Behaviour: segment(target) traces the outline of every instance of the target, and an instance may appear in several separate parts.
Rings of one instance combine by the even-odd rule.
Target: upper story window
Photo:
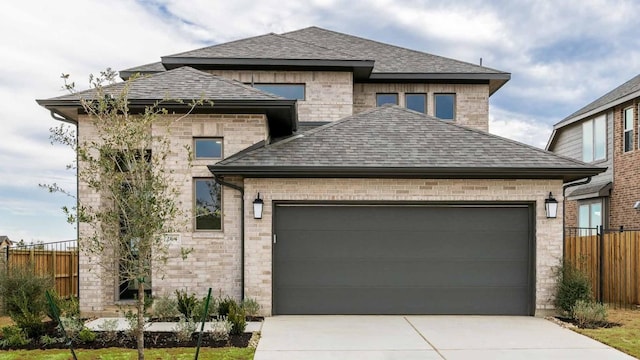
[[[455,94],[435,94],[434,97],[435,113],[434,111],[435,116],[441,119],[446,120],[455,120]]]
[[[638,126],[638,147],[640,150],[640,119],[639,117]],[[638,106],[638,113],[640,117],[640,103]]]
[[[195,230],[222,230],[221,211],[221,189],[220,185],[210,178],[194,179],[194,206]]]
[[[422,113],[426,113],[426,94],[422,93],[406,93],[405,96],[405,100],[406,108]]]
[[[219,159],[223,157],[223,143],[222,138],[194,138],[194,151],[195,159]]]
[[[628,108],[624,109],[623,114],[623,146],[624,152],[630,152],[633,148],[633,121],[634,111],[633,107]]]
[[[397,105],[398,103],[398,94],[396,93],[380,93],[376,94],[376,106],[381,106],[387,104],[393,104]]]
[[[305,84],[253,84],[253,87],[266,92],[283,97],[284,98],[294,100],[305,100]]]
[[[591,162],[605,159],[606,155],[606,115],[602,115],[598,117],[584,122],[582,126],[582,137],[583,162]]]

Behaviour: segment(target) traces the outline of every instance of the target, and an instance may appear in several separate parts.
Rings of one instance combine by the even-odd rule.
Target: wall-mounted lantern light
[[[253,202],[254,218],[255,219],[262,219],[263,207],[264,202],[263,201],[260,197],[260,193],[258,193],[256,198]]]
[[[549,218],[556,218],[557,216],[558,202],[553,196],[551,192],[550,192],[548,197],[545,201],[545,207],[546,217]]]

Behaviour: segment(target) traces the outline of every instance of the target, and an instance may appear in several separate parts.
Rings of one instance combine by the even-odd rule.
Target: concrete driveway
[[[501,316],[276,316],[266,318],[262,328],[262,336],[255,355],[254,360],[289,359],[367,359],[371,360],[384,359],[493,359],[585,359],[634,359],[629,356],[605,345],[541,318]]]

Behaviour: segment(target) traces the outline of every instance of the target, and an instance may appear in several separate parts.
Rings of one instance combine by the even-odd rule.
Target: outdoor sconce
[[[263,207],[264,202],[263,201],[260,197],[260,193],[258,193],[256,198],[253,202],[254,218],[255,219],[262,219]]]
[[[545,201],[545,207],[546,217],[549,218],[557,218],[558,201],[553,197],[551,191],[548,198]]]

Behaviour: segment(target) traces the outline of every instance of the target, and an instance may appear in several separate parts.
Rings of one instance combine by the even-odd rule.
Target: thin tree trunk
[[[144,282],[138,280],[138,288],[137,311],[137,338],[138,360],[144,360],[144,327],[145,323],[144,314],[144,305],[145,301]],[[143,263],[142,259],[138,259],[139,270],[141,270]],[[142,270],[137,273],[142,275]]]

